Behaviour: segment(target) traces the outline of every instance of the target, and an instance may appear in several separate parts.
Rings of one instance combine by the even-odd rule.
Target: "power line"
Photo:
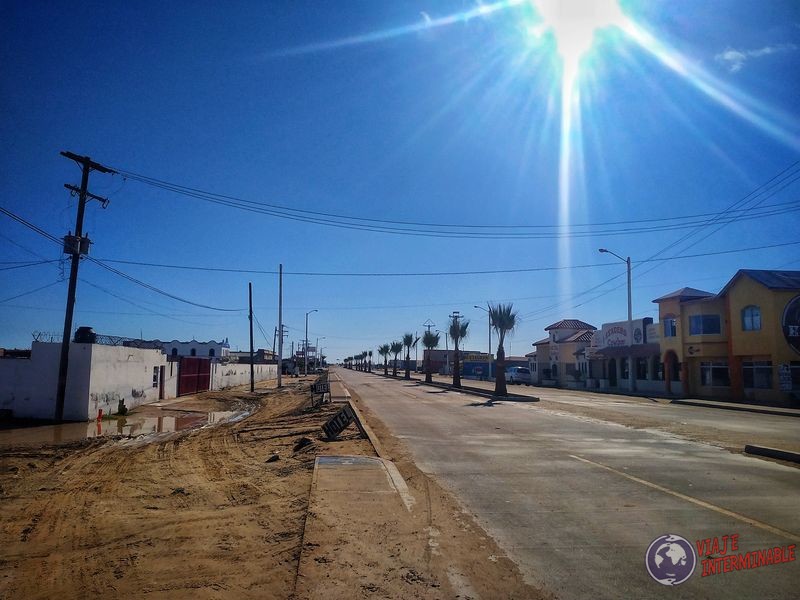
[[[0,300],[0,303],[4,303],[24,296],[29,295],[56,285],[63,282],[62,280],[58,280],[45,285],[7,298]]]
[[[222,308],[192,301],[181,297],[161,289],[157,287],[142,281],[107,264],[87,255],[86,259],[119,276],[125,279],[154,292],[182,303],[198,307],[221,312],[239,312],[245,309],[235,308]]]
[[[253,312],[253,316],[256,322],[258,328],[264,338],[265,342],[269,345],[269,340],[256,314],[254,313]]]
[[[111,272],[129,281],[156,293],[183,303],[211,310],[223,312],[239,312],[244,309],[222,308],[192,301],[181,297],[144,282],[101,261],[88,255],[84,255],[85,260],[90,261]],[[30,222],[10,211],[0,206],[0,211],[19,223],[25,226],[53,242],[62,246],[62,241]]]
[[[39,266],[45,264],[50,264],[60,262],[60,259],[55,259],[53,260],[46,260],[29,262],[0,268],[0,271],[5,271],[25,268],[35,266]]]
[[[749,209],[738,210],[731,207],[722,212],[647,219],[648,223],[662,222],[667,223],[678,221],[673,224],[649,226],[641,226],[640,221],[621,221],[597,223],[572,224],[567,228],[557,225],[482,225],[443,223],[431,223],[375,219],[293,208],[287,206],[251,201],[233,196],[215,193],[173,183],[128,171],[120,170],[126,177],[163,190],[244,211],[304,222],[340,228],[404,235],[428,237],[474,239],[543,239],[640,234],[662,231],[688,229],[704,224],[709,216],[728,223],[772,216],[800,209],[796,201],[762,207],[762,212],[756,213]],[[575,231],[576,228],[600,227],[638,223],[639,227],[591,231]],[[800,178],[800,170],[795,170],[799,160],[783,172],[792,171],[784,180],[787,186]],[[507,232],[520,229],[524,230],[537,229],[555,230],[541,233],[518,232]]]
[[[469,275],[500,274],[555,271],[616,266],[618,262],[606,262],[589,264],[537,267],[514,269],[496,269],[461,271],[417,272],[326,272],[284,271],[284,275],[319,277],[431,277]],[[253,274],[277,274],[278,271],[249,269],[238,269],[157,263],[103,258],[103,262],[110,263],[174,269]],[[661,258],[653,258],[632,262],[638,265],[654,262],[660,262],[762,250],[800,244],[800,240],[790,242],[693,254]]]

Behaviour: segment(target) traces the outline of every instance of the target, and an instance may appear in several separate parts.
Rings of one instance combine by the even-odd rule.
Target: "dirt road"
[[[319,427],[338,408],[330,405],[309,412],[307,382],[279,390],[207,393],[179,406],[184,411],[217,411],[256,407],[246,420],[191,431],[119,440],[98,439],[69,444],[3,447],[0,462],[0,598],[296,598],[295,588],[315,455],[322,454],[374,455],[372,446],[351,428],[336,442],[326,442]],[[425,490],[427,510],[419,512],[402,533],[402,553],[390,552],[379,535],[367,558],[363,548],[342,547],[340,540],[330,540],[331,548],[358,567],[353,569],[353,597],[373,597],[379,583],[382,598],[453,598],[463,591],[483,591],[460,596],[469,597],[536,597],[522,582],[517,570],[449,496],[406,463],[412,489]],[[455,554],[451,565],[445,555],[431,560],[431,519],[436,519],[440,541]],[[308,445],[297,444],[301,438],[308,438]]]

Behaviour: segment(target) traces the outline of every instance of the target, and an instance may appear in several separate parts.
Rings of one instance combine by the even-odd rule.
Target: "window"
[[[654,357],[654,369],[653,371],[655,375],[655,380],[660,381],[664,381],[664,363],[660,361],[658,357]]]
[[[157,386],[158,388],[159,380],[159,368],[160,367],[157,366],[153,367],[153,374],[152,387],[156,388]]]
[[[215,355],[215,349],[211,348],[210,350],[209,348],[209,357],[214,357]]]
[[[715,361],[711,362],[700,362],[701,385],[713,387],[730,387],[730,381],[729,370],[727,361]]]
[[[635,362],[636,370],[636,380],[646,380],[647,378],[648,364],[647,366],[648,360],[647,358],[636,358]]]
[[[171,353],[172,356],[178,356],[178,352],[177,348],[172,348]]]
[[[744,387],[748,389],[772,389],[772,365],[771,361],[743,361],[742,368]]]
[[[742,319],[742,329],[745,331],[759,331],[761,328],[761,316],[760,307],[756,306],[747,306],[741,311]]]
[[[190,351],[190,356],[196,356],[196,349],[194,348],[193,347]]]
[[[792,385],[792,391],[800,390],[800,361],[791,361],[790,366],[791,377]]]
[[[620,359],[621,379],[629,379],[629,366],[627,357]]]
[[[664,337],[677,337],[677,320],[673,317],[663,319],[664,333]]]
[[[551,369],[551,375],[553,379],[556,379],[558,376],[558,366],[554,364]]]
[[[717,334],[721,333],[720,316],[718,315],[694,315],[690,317],[690,335],[702,335]]]

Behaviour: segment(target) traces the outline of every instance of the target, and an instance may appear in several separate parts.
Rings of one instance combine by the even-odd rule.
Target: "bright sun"
[[[548,30],[552,31],[556,41],[558,52],[562,57],[566,67],[570,70],[576,69],[581,58],[591,47],[596,31],[610,26],[621,26],[625,19],[617,0],[532,0],[534,6],[542,18],[542,22],[539,26],[531,28],[531,34],[537,37]]]

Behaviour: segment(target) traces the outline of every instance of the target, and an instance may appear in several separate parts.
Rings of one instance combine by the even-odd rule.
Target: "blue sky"
[[[110,198],[108,209],[89,203],[85,223],[97,259],[249,270],[328,273],[422,273],[600,265],[594,267],[518,273],[392,277],[286,275],[284,306],[290,341],[302,340],[304,312],[314,309],[308,334],[337,359],[420,330],[428,318],[442,328],[455,309],[475,322],[468,346],[486,348],[486,317],[472,305],[512,300],[524,318],[510,343],[513,355],[527,352],[546,326],[562,318],[579,318],[595,324],[626,318],[624,264],[596,252],[602,246],[638,262],[668,248],[661,258],[798,242],[797,187],[792,178],[742,207],[779,214],[706,228],[614,235],[578,225],[623,221],[633,229],[669,223],[655,219],[721,212],[800,160],[800,5],[790,1],[623,1],[623,13],[649,37],[637,39],[616,27],[601,28],[580,65],[571,119],[566,198],[563,183],[562,55],[535,2],[513,2],[482,15],[476,2],[393,2],[73,3],[4,3],[0,11],[0,136],[5,142],[0,168],[4,188],[0,205],[58,237],[74,227],[75,203],[62,184],[79,184],[79,170],[58,151],[69,150],[124,171],[249,201],[362,218],[458,225],[565,226],[570,239],[455,239],[337,228],[249,212],[176,194],[117,175],[91,174],[90,191]],[[246,312],[215,312],[159,296],[84,260],[74,325],[92,325],[100,333],[163,339],[230,339],[232,347],[248,345]],[[56,260],[62,256],[55,244],[0,214],[0,346],[28,347],[32,331],[62,331],[66,284],[58,262],[8,269],[22,261]],[[632,279],[635,316],[656,316],[652,299],[686,285],[716,292],[739,268],[800,268],[800,245],[785,246],[637,265]],[[181,298],[220,308],[245,309],[248,280],[253,282],[256,314],[270,341],[256,331],[257,346],[270,346],[277,319],[277,276],[269,274],[226,273],[113,263],[116,268]],[[695,236],[669,249],[687,232]]]

